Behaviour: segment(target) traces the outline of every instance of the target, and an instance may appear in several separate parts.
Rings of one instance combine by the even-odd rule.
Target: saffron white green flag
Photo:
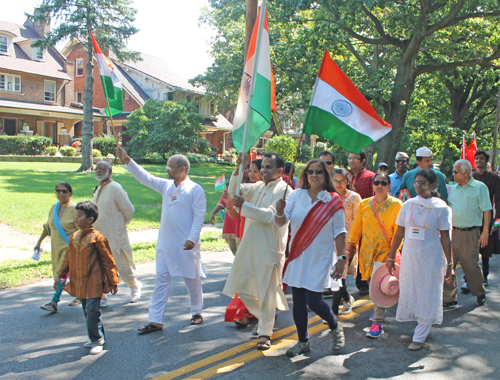
[[[259,30],[260,12],[257,17],[253,30],[249,46],[241,82],[239,94],[239,98],[233,122],[233,133],[232,131],[233,144],[238,152],[242,152],[244,148],[245,154],[265,131],[269,129],[271,124],[271,109],[276,110],[274,82],[270,58],[270,52],[268,26],[267,21],[266,3],[264,0],[261,9],[265,16],[262,30]],[[247,129],[247,136],[245,147],[243,147],[243,138],[248,109],[250,106],[250,111]],[[255,80],[254,96],[249,100],[251,85],[253,80]],[[257,39],[259,31],[261,35],[259,38],[259,46],[257,47]],[[251,78],[254,72],[256,78]],[[254,61],[257,56],[258,62]]]
[[[115,72],[115,68],[111,61],[103,54],[91,31],[92,42],[93,41],[94,54],[97,61],[98,67],[100,73],[104,94],[108,101],[109,109],[106,106],[106,114],[108,117],[123,113],[123,95],[122,84]],[[110,110],[111,116],[109,113]]]
[[[330,57],[328,51],[325,50],[323,60],[317,77],[315,86],[304,124],[304,133],[315,134],[332,140],[350,152],[358,154],[363,148],[380,139],[391,131],[391,125],[380,118],[369,102]]]
[[[216,180],[215,185],[215,192],[226,189],[225,188],[225,173],[223,173],[223,174],[220,178]]]

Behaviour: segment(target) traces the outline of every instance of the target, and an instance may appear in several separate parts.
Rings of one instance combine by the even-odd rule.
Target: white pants
[[[430,331],[432,325],[424,325],[419,323],[416,327],[414,332],[413,339],[414,342],[423,343],[427,337]]]
[[[121,278],[129,288],[134,288],[138,287],[138,283],[134,274],[131,266],[125,254],[121,250],[119,254],[113,256],[115,260],[117,270]]]
[[[169,272],[157,272],[155,287],[149,306],[149,322],[164,325],[164,315],[169,296],[171,281],[171,276]],[[202,313],[203,307],[203,299],[201,278],[192,279],[183,277],[185,284],[190,296],[191,304],[191,312],[193,315]]]

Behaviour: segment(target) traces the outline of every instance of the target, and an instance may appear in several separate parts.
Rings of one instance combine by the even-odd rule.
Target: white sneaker
[[[107,299],[101,298],[100,304],[100,308],[105,308],[109,306],[108,301]]]
[[[351,295],[350,294],[350,298],[349,302],[344,302],[343,310],[342,310],[341,314],[344,315],[350,314],[352,311],[353,304],[355,300],[353,296]]]
[[[137,284],[138,286],[134,288],[131,288],[131,298],[130,302],[133,303],[135,303],[139,301],[141,297],[142,282],[138,281],[137,280]]]
[[[96,355],[102,352],[103,348],[103,345],[97,344],[92,344],[90,352],[91,355]]]

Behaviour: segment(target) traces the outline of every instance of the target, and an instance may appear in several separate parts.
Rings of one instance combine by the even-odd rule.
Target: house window
[[[32,50],[32,59],[35,60],[41,61],[44,59],[43,50],[39,47],[33,47]]]
[[[196,106],[198,109],[198,114],[200,111],[200,105],[199,98],[195,97],[197,98],[194,98],[194,103],[195,101]]]
[[[0,74],[0,90],[2,90],[12,92],[21,92],[21,77],[19,76],[4,74]]]
[[[8,37],[1,35],[0,36],[0,54],[8,54],[8,52],[9,42]]]
[[[173,101],[173,92],[168,92],[167,100],[172,101]]]
[[[82,94],[81,92],[77,92],[76,95],[76,99],[77,103],[82,103]]]
[[[187,95],[186,98],[187,102],[191,102],[191,96]]]
[[[83,58],[77,58],[76,61],[76,76],[83,76],[84,74],[84,62]]]
[[[212,102],[210,102],[210,113],[212,116],[215,112],[215,104]]]
[[[44,100],[48,102],[55,102],[56,100],[56,82],[54,81],[50,81],[46,80],[45,82],[44,89]]]
[[[124,97],[125,100],[129,100],[129,93],[127,91],[123,91]]]

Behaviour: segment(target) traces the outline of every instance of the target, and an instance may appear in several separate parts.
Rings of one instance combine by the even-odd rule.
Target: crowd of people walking
[[[499,208],[500,178],[487,170],[488,152],[476,152],[476,172],[467,160],[457,160],[453,169],[454,184],[447,185],[443,174],[433,168],[433,152],[424,146],[416,150],[417,168],[409,170],[409,154],[399,151],[395,158],[395,172],[390,174],[386,163],[379,164],[376,173],[366,169],[366,153],[349,153],[349,169],[336,167],[334,154],[326,150],[307,163],[296,179],[293,172],[285,173],[286,163],[279,154],[269,153],[247,165],[240,184],[240,158],[220,201],[210,215],[211,223],[219,211],[225,210],[223,235],[235,257],[222,293],[240,305],[227,321],[246,327],[252,318],[259,319],[254,334],[258,336],[257,349],[266,350],[271,347],[276,310],[289,310],[285,292],[290,289],[293,303],[292,314],[297,328],[298,342],[285,353],[291,357],[310,351],[308,328],[308,310],[312,310],[329,326],[333,350],[341,350],[345,344],[345,337],[339,314],[351,314],[355,299],[347,290],[346,279],[349,274],[355,278],[360,297],[369,295],[374,304],[371,327],[367,328],[366,337],[376,339],[383,335],[385,310],[397,303],[396,321],[417,323],[409,350],[420,350],[433,324],[442,324],[443,310],[457,307],[458,281],[454,270],[459,262],[465,274],[461,291],[475,296],[477,305],[482,306],[486,301],[485,288],[488,284],[489,258],[500,251],[498,229],[494,227],[493,205]],[[133,217],[134,208],[122,186],[111,179],[112,167],[105,162],[98,162],[95,175],[98,182],[92,202],[71,202],[72,186],[63,182],[56,184],[57,203],[52,207],[36,248],[47,235],[51,235],[55,293],[51,301],[41,308],[56,313],[64,286],[75,299],[70,304],[83,306],[90,341],[84,344],[94,354],[101,353],[105,340],[100,308],[108,306],[106,294],[118,292],[118,273],[130,290],[132,303],[140,301],[142,284],[135,276],[133,257],[126,226]],[[169,179],[155,177],[141,167],[121,148],[117,148],[117,155],[125,164],[125,169],[142,184],[161,194],[163,199],[156,255],[156,283],[149,305],[149,321],[137,330],[142,334],[162,330],[173,275],[182,277],[191,298],[191,325],[203,324],[203,292],[201,279],[206,276],[201,260],[200,235],[206,211],[206,200],[203,188],[188,177],[190,163],[184,155],[175,155],[169,158],[166,168]],[[324,301],[324,295],[332,295],[332,305]]]

